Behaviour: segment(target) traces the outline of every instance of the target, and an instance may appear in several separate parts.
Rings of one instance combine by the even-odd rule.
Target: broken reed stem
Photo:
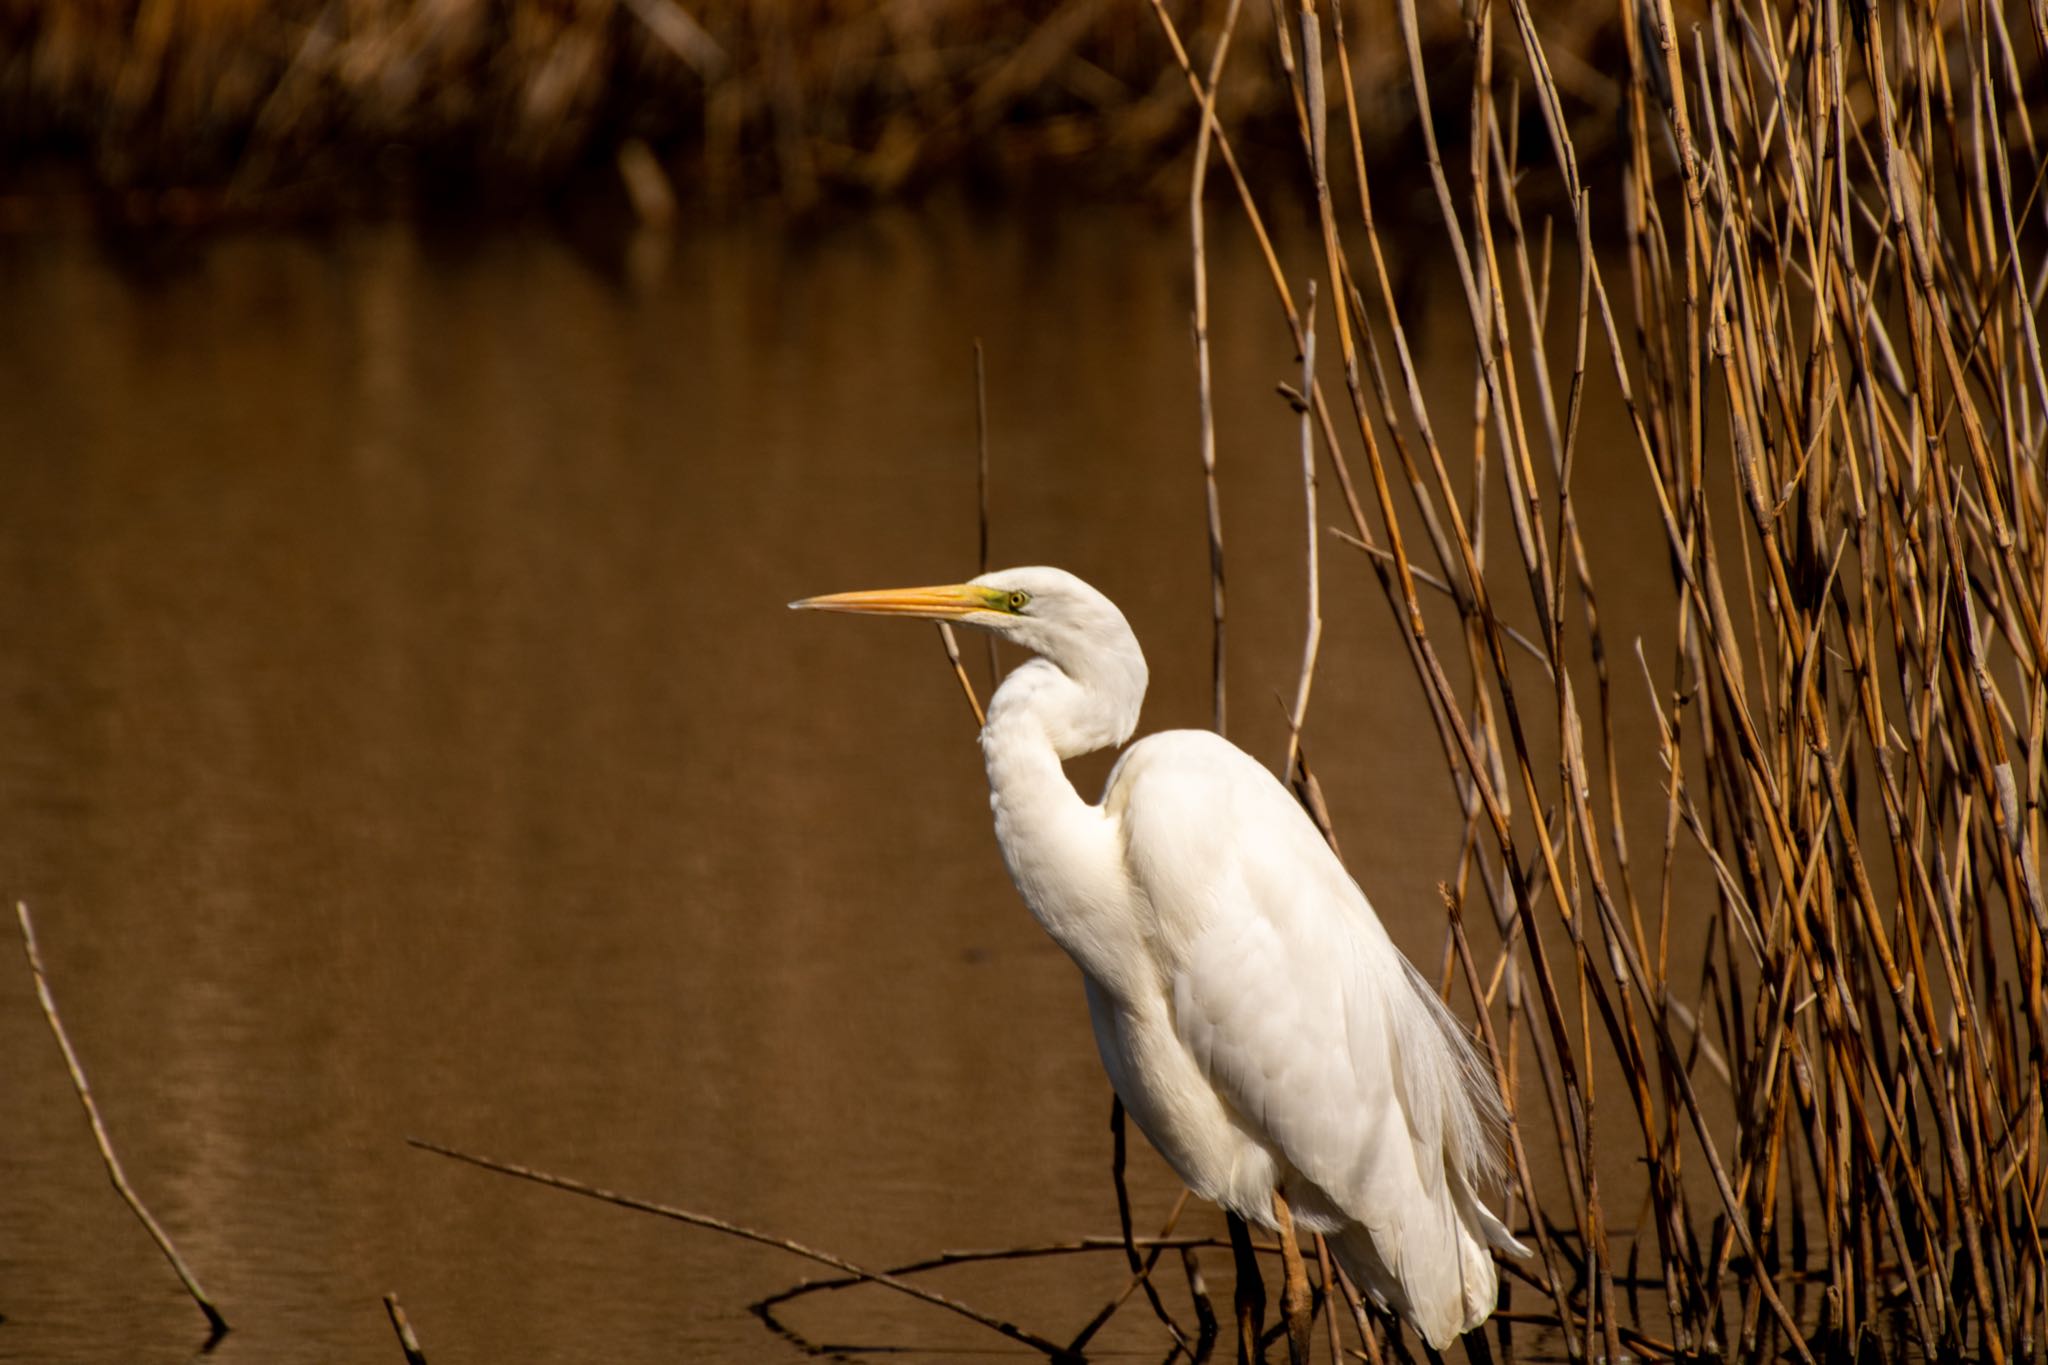
[[[903,1280],[896,1273],[868,1270],[834,1254],[708,1215],[622,1194],[525,1166],[469,1153],[419,1138],[406,1137],[408,1145],[484,1169],[625,1208],[654,1215],[764,1245],[838,1270],[858,1281],[875,1284],[955,1314],[1058,1361],[1071,1359],[1065,1348],[1041,1336],[954,1299]]]
[[[427,1365],[427,1360],[420,1342],[395,1292],[388,1292],[382,1297],[388,1316],[408,1365]]]
[[[974,342],[974,361],[976,412],[978,575],[991,571],[990,460],[986,375],[984,349],[978,336]],[[999,684],[999,666],[995,635],[984,633],[987,663],[987,684],[991,691]]]
[[[1220,499],[1216,475],[1217,454],[1210,355],[1208,277],[1204,202],[1212,138],[1216,128],[1215,98],[1241,7],[1241,0],[1231,0],[1199,96],[1201,108],[1189,195],[1189,205],[1194,281],[1193,325],[1197,371],[1200,455],[1204,478],[1211,587],[1212,629],[1212,724],[1216,734],[1226,734],[1226,675],[1225,584]],[[1159,8],[1161,22],[1171,22]]]
[[[1302,357],[1302,399],[1298,405],[1301,472],[1305,510],[1307,623],[1296,695],[1290,716],[1288,748],[1281,770],[1285,780],[1292,783],[1300,750],[1301,729],[1305,719],[1321,643],[1322,627],[1319,537],[1315,466],[1315,436],[1310,407],[1305,396],[1314,391],[1316,358],[1316,313],[1317,285],[1309,282],[1304,310],[1304,339]]]
[[[978,574],[986,574],[990,568],[989,468],[985,370],[982,342],[977,338],[974,343],[976,411]],[[978,730],[986,725],[986,713],[967,672],[951,624],[941,621],[936,624],[945,654],[973,715]],[[992,693],[998,682],[996,643],[993,635],[984,633],[987,655],[989,687]]]
[[[176,1249],[168,1235],[135,1193],[113,1148],[81,1064],[62,1023],[39,950],[29,909],[25,902],[17,902],[17,914],[24,947],[44,1016],[61,1050],[71,1080],[83,1108],[111,1183],[138,1220],[142,1223],[209,1324],[209,1344],[227,1334],[230,1326]]]
[[[978,729],[986,725],[986,714],[965,668],[954,633],[949,622],[937,622],[937,627],[944,651],[972,713]]]

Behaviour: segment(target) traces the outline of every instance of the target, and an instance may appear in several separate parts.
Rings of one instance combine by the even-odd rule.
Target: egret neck
[[[1062,760],[1122,744],[1135,728],[1145,689],[1147,666],[1126,625],[1118,646],[1089,661],[1093,666],[1076,678],[1049,654],[1025,663],[1010,674],[992,698],[981,739],[998,842],[1008,871],[1036,920],[1085,973],[1104,988],[1127,999],[1131,941],[1130,919],[1121,913],[1121,853],[1115,825],[1078,793],[1062,767]]]

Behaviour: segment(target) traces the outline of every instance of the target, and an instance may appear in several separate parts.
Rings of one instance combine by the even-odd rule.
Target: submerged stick
[[[407,1145],[488,1170],[622,1207],[722,1233],[793,1254],[944,1309],[1031,1348],[1058,1362],[1074,1359],[1065,1348],[1016,1325],[983,1312],[957,1300],[910,1283],[887,1272],[869,1270],[836,1255],[712,1216],[626,1195],[525,1166],[462,1151],[415,1137],[406,1137]]]
[[[427,1360],[417,1336],[395,1293],[387,1293],[382,1297],[387,1313],[400,1344],[408,1365],[427,1365]]]
[[[136,1195],[113,1148],[76,1053],[63,1026],[47,977],[34,932],[30,912],[25,902],[18,902],[17,910],[24,946],[43,1012],[63,1055],[68,1071],[114,1188],[144,1225],[209,1323],[209,1344],[228,1333],[230,1326],[179,1254],[167,1234]]]

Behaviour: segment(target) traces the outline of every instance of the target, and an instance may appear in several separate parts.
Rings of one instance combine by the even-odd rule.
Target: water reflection
[[[129,1171],[236,1324],[221,1361],[366,1359],[393,1352],[378,1296],[398,1289],[433,1357],[538,1360],[794,1357],[744,1307],[804,1273],[785,1258],[460,1168],[403,1146],[413,1132],[734,1217],[880,1265],[943,1247],[1032,1242],[1110,1230],[1107,1104],[1074,974],[1015,902],[994,850],[971,727],[931,634],[791,619],[787,599],[852,583],[951,580],[976,554],[971,339],[986,339],[994,445],[997,560],[1068,564],[1125,606],[1155,666],[1145,729],[1206,723],[1208,610],[1184,257],[1178,229],[1112,210],[1006,217],[891,213],[805,237],[742,226],[681,234],[654,268],[597,261],[545,234],[430,240],[398,230],[220,240],[148,274],[76,238],[0,241],[0,865],[35,908],[55,984]],[[21,972],[0,969],[0,1046],[10,1121],[0,1126],[0,1360],[184,1360],[201,1334],[196,1314],[106,1187]],[[1417,688],[1360,566],[1338,558],[1312,741],[1347,850],[1399,940],[1428,953],[1458,826]],[[1237,739],[1277,761],[1297,656],[1301,576],[1293,417],[1272,391],[1293,365],[1256,257],[1223,225],[1213,246]],[[943,1286],[1062,1339],[1124,1280],[1114,1256],[953,1273]],[[792,1309],[810,1339],[986,1348],[975,1328],[869,1293]],[[1177,1187],[1140,1143],[1131,1172],[1142,1223],[1159,1219]],[[1100,1346],[1154,1352],[1161,1333],[1140,1308],[1112,1323]],[[1658,553],[1655,528],[1618,519],[1595,543],[1616,556]],[[1467,367],[1432,374],[1452,412],[1470,399]]]

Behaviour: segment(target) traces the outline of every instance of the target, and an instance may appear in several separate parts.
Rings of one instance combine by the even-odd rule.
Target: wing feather
[[[1491,1307],[1495,1277],[1485,1243],[1506,1234],[1472,1193],[1497,1177],[1503,1117],[1493,1085],[1460,1025],[1385,933],[1368,902],[1289,793],[1244,752],[1206,732],[1172,732],[1135,745],[1112,778],[1111,797],[1124,814],[1125,860],[1154,913],[1155,957],[1163,966],[1178,1035],[1206,1079],[1253,1132],[1320,1191],[1340,1220],[1362,1225],[1337,1241],[1355,1275],[1442,1345]],[[1241,1208],[1239,1213],[1264,1220],[1265,1208]]]

